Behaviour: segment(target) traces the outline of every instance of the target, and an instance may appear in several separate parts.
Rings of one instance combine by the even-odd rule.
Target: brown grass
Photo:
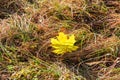
[[[22,79],[39,80],[93,80],[97,79],[104,80],[120,80],[118,79],[120,72],[120,64],[119,60],[120,54],[120,17],[119,13],[120,7],[119,0],[80,0],[41,0],[43,1],[38,0],[32,1],[34,0],[3,0],[5,1],[0,0],[0,42],[0,79],[2,80],[11,79],[15,79],[20,80]],[[63,32],[67,34],[74,34],[76,39],[75,45],[79,46],[79,49],[75,51],[70,53],[66,53],[63,55],[56,55],[52,53],[52,49],[50,39],[57,36],[59,32]]]

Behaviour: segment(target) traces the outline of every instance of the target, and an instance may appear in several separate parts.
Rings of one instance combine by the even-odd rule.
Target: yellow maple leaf
[[[53,53],[58,54],[63,54],[67,52],[71,52],[76,50],[77,48],[78,50],[78,46],[74,46],[75,41],[76,43],[75,36],[73,35],[69,36],[69,39],[67,35],[66,35],[62,32],[61,31],[57,37],[57,39],[53,38],[51,38],[51,46],[56,50],[53,50]]]

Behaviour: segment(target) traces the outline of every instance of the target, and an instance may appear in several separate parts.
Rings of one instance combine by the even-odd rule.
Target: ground
[[[0,0],[0,80],[119,80],[120,72],[120,0],[3,0],[5,1]],[[79,47],[78,49],[72,52],[68,52],[61,55],[56,55],[58,54],[53,53],[54,48],[51,45],[51,38],[56,38],[60,32],[62,32],[69,36],[70,35],[74,35],[76,41],[74,45]]]

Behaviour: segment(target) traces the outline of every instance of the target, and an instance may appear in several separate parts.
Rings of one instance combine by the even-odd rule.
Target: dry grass
[[[97,79],[104,80],[119,80],[118,78],[120,74],[120,58],[119,60],[120,54],[120,17],[119,13],[120,9],[119,0],[113,0],[115,1],[109,0],[3,0],[5,1],[0,0],[0,42],[0,79],[3,80],[9,79],[24,80],[93,80]],[[76,41],[75,45],[79,46],[78,50],[61,56],[53,54],[52,49],[50,45],[50,39],[58,35],[58,32],[63,32],[69,34],[74,34],[76,38],[77,43]]]

